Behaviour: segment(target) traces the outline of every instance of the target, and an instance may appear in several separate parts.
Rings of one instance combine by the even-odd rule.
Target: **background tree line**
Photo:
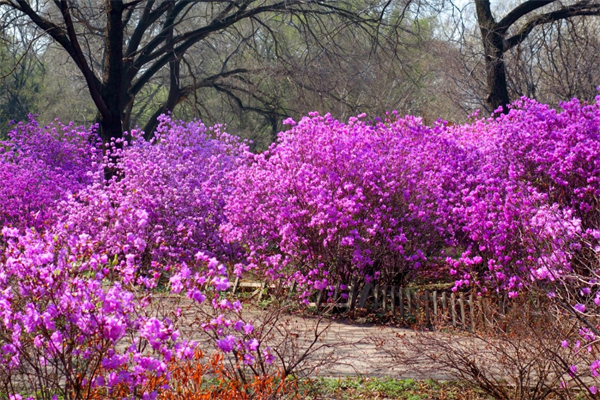
[[[207,123],[228,123],[228,131],[253,140],[258,151],[274,140],[284,118],[301,116],[310,111],[331,112],[337,119],[365,111],[371,118],[391,110],[423,116],[428,123],[438,118],[459,122],[477,108],[489,113],[523,94],[551,104],[574,97],[592,101],[600,84],[599,1],[513,1],[387,0],[336,1],[266,0],[197,1],[181,0],[0,0],[0,131],[7,132],[9,120],[22,120],[32,111],[45,123],[57,118],[86,124],[98,122],[105,141],[138,126],[151,135],[157,115],[168,110],[181,119],[200,118]]]

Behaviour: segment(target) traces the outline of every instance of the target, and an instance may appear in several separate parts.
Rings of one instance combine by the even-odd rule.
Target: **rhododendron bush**
[[[356,117],[344,124],[330,117],[313,114],[292,125],[267,152],[252,157],[236,171],[235,190],[229,199],[226,210],[229,221],[222,228],[227,239],[248,244],[249,262],[271,275],[290,275],[319,289],[356,277],[392,282],[413,271],[446,271],[455,277],[455,289],[476,284],[482,289],[499,288],[516,297],[519,288],[532,279],[551,279],[571,269],[573,260],[585,253],[597,251],[600,215],[600,105],[582,105],[576,100],[563,104],[564,112],[558,112],[534,101],[524,99],[513,104],[507,116],[448,127],[443,121],[429,128],[413,117],[399,118],[393,114],[375,124]]]
[[[77,131],[69,127],[40,129],[33,120],[16,128],[3,146],[1,169],[8,174],[6,182],[13,185],[3,189],[3,227],[0,242],[0,392],[18,398],[22,395],[35,395],[41,398],[87,398],[91,395],[110,398],[115,394],[151,398],[168,388],[170,364],[193,356],[198,349],[196,343],[180,334],[179,324],[199,323],[198,329],[212,339],[214,348],[250,367],[259,359],[263,363],[272,359],[269,348],[262,348],[254,336],[252,324],[241,317],[241,303],[228,300],[221,294],[230,287],[227,270],[214,256],[225,259],[234,255],[234,246],[221,241],[218,231],[227,190],[226,175],[245,148],[241,142],[220,131],[219,127],[207,128],[199,122],[175,123],[163,116],[153,144],[136,138],[139,132],[132,132],[132,143],[115,143],[102,155],[93,130]],[[180,307],[171,308],[157,307],[164,291],[186,298],[185,309],[193,309],[192,316],[184,318]],[[108,182],[104,178],[107,167],[118,172]],[[165,383],[158,387],[151,385],[158,379]],[[21,203],[11,204],[13,197]]]
[[[114,390],[145,398],[156,395],[156,389],[168,390],[168,363],[175,360],[188,359],[194,356],[197,344],[181,336],[178,325],[195,323],[201,316],[205,321],[201,326],[214,338],[218,347],[226,353],[233,352],[251,366],[258,355],[259,344],[252,336],[253,326],[241,318],[241,303],[230,301],[219,295],[229,287],[225,266],[199,252],[191,264],[171,265],[170,292],[181,294],[191,301],[191,306],[207,303],[208,308],[193,307],[195,319],[184,319],[179,308],[168,309],[156,308],[156,294],[148,291],[148,281],[135,271],[138,280],[133,282],[123,268],[130,267],[129,261],[116,257],[112,258],[98,249],[88,235],[70,235],[64,232],[38,234],[32,231],[21,236],[16,229],[3,228],[6,247],[1,261],[4,268],[0,278],[0,315],[2,322],[0,333],[0,387],[7,392],[39,393],[40,398],[87,398],[92,393],[104,393],[109,399]],[[160,377],[167,383],[158,388],[148,386],[152,379]]]
[[[267,273],[275,277],[287,272],[303,283],[321,289],[339,280],[349,282],[353,277],[382,278],[389,281],[398,275],[419,267],[425,262],[439,260],[444,248],[454,245],[456,225],[441,218],[439,211],[452,205],[453,197],[441,200],[441,193],[455,194],[457,183],[451,179],[454,169],[460,167],[450,162],[436,170],[432,168],[437,159],[445,158],[447,141],[443,136],[444,126],[426,127],[417,118],[396,119],[372,124],[353,117],[346,125],[330,117],[314,115],[298,122],[286,121],[295,126],[289,131],[281,134],[278,142],[266,152],[253,157],[237,171],[235,181],[236,187],[227,204],[228,223],[223,227],[226,237],[249,245],[250,262],[265,269]]]
[[[514,298],[533,285],[544,290],[563,314],[577,315],[569,338],[563,341],[580,365],[569,365],[565,373],[581,384],[580,376],[597,377],[600,372],[596,342],[600,331],[596,322],[600,309],[600,97],[594,105],[582,104],[576,100],[562,104],[562,112],[526,98],[511,104],[509,114],[450,127],[442,121],[429,128],[413,117],[397,118],[394,114],[374,123],[355,118],[344,124],[328,116],[313,114],[293,125],[268,152],[252,157],[238,172],[235,191],[226,208],[229,221],[222,229],[228,239],[248,243],[249,262],[272,276],[291,276],[315,288],[333,290],[337,281],[348,282],[352,277],[375,278],[385,284],[411,273],[413,277],[438,271],[441,278],[446,271],[455,282],[453,290],[476,289],[479,294],[493,289]],[[589,391],[594,395],[598,390],[592,385]]]
[[[96,173],[94,182],[71,196],[60,205],[66,215],[62,220],[71,230],[89,234],[103,243],[105,249],[112,254],[121,252],[149,264],[153,261],[164,260],[189,261],[198,250],[227,260],[235,254],[235,244],[224,243],[219,234],[219,227],[223,222],[223,211],[225,196],[231,191],[227,176],[236,166],[239,158],[246,150],[246,146],[235,138],[221,131],[219,126],[208,129],[201,123],[172,122],[168,116],[162,116],[152,143],[145,141],[139,131],[132,132],[133,142],[105,157],[105,162],[110,163],[112,158],[117,158],[117,175],[107,183],[100,171]]]
[[[469,184],[455,210],[468,239],[465,243],[467,250],[458,266],[472,269],[478,263],[477,271],[494,286],[508,289],[516,296],[516,289],[531,279],[554,279],[571,269],[573,261],[590,252],[596,252],[600,231],[600,105],[581,105],[576,99],[562,105],[564,112],[558,112],[534,101],[524,99],[513,104],[511,111],[495,120],[483,120],[450,129],[449,134],[455,137],[460,145],[477,148],[478,152],[476,173],[466,176]]]
[[[0,207],[0,226],[7,224],[12,226],[41,228],[55,222],[60,214],[56,208],[57,202],[71,192],[77,192],[92,182],[88,172],[93,169],[93,164],[101,161],[101,154],[96,145],[96,137],[91,130],[83,128],[74,128],[73,124],[63,125],[58,122],[46,127],[40,127],[34,119],[30,118],[29,122],[18,124],[9,134],[8,140],[0,142]]]
[[[564,103],[559,111],[525,98],[513,103],[508,114],[454,126],[442,121],[427,127],[419,118],[391,114],[371,122],[361,115],[345,123],[314,113],[297,121],[285,120],[290,127],[264,154],[251,154],[245,142],[222,131],[220,126],[208,128],[198,121],[186,123],[162,116],[153,141],[144,141],[142,131],[129,132],[124,140],[102,149],[93,130],[59,125],[40,128],[34,120],[18,125],[0,147],[0,223],[4,228],[0,243],[0,386],[10,394],[29,383],[44,399],[54,394],[70,399],[77,393],[116,393],[150,398],[161,391],[149,383],[168,380],[171,362],[197,355],[198,348],[177,330],[185,322],[178,309],[156,311],[156,296],[167,291],[201,307],[198,329],[210,335],[214,346],[242,367],[273,360],[273,354],[254,337],[253,326],[241,317],[241,304],[225,297],[232,272],[239,276],[247,270],[269,279],[292,280],[301,285],[301,299],[314,290],[333,290],[337,283],[377,281],[383,284],[405,283],[414,278],[454,280],[453,290],[497,291],[515,297],[532,285],[545,290],[558,306],[579,316],[584,323],[576,350],[585,348],[592,375],[599,373],[593,345],[599,332],[593,321],[600,312],[600,97],[595,104]]]

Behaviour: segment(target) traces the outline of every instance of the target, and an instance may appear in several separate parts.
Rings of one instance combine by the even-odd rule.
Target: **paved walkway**
[[[537,369],[543,371],[548,368],[547,359],[538,355],[526,342],[508,343],[492,339],[480,339],[460,333],[427,332],[381,326],[353,324],[310,317],[305,318],[288,314],[244,309],[245,319],[253,321],[256,332],[262,332],[261,346],[268,346],[288,365],[296,365],[293,372],[298,375],[337,377],[362,375],[374,377],[383,377],[446,380],[461,379],[448,371],[456,371],[456,361],[467,375],[485,373],[486,379],[506,381],[510,384],[515,382],[513,378],[524,371],[529,373],[521,384],[535,386],[539,379]],[[187,308],[180,300],[175,300],[178,304],[161,301],[160,307],[168,313],[178,306],[185,310],[179,325],[183,337],[203,342],[202,348],[209,352],[216,347],[201,330],[200,323],[210,318],[204,312],[212,309],[201,310],[196,307]],[[527,351],[522,352],[514,345],[527,346]],[[551,380],[555,379],[549,375],[544,375]],[[453,357],[445,356],[453,353]]]
[[[421,354],[411,354],[411,342],[430,334],[440,338],[441,333],[431,332],[416,332],[406,329],[367,325],[351,324],[310,317],[305,318],[283,314],[276,317],[259,310],[245,310],[246,317],[255,321],[258,330],[263,323],[263,331],[271,330],[263,342],[272,348],[277,349],[288,362],[294,362],[304,355],[307,349],[311,349],[295,371],[315,376],[346,376],[351,375],[386,376],[402,378],[429,378],[441,380],[452,379],[449,374],[429,371],[420,374],[422,368],[425,372],[431,362]],[[214,347],[200,330],[198,323],[190,323],[180,328],[184,336],[206,343],[205,349]],[[394,348],[410,353],[412,366],[403,365],[393,358]],[[191,309],[184,312],[186,320],[192,321],[197,314]]]
[[[409,343],[417,339],[417,335],[435,335],[439,337],[439,333],[425,332],[415,332],[411,330],[378,326],[357,325],[332,322],[324,333],[322,343],[327,347],[315,355],[329,353],[329,362],[317,371],[317,375],[330,376],[364,375],[371,376],[385,376],[401,378],[412,378],[444,380],[453,378],[448,374],[440,373],[433,375],[429,372],[424,374],[417,370],[420,364],[425,371],[430,361],[426,358],[411,351]],[[408,366],[400,364],[392,355],[398,351],[406,351],[414,357],[412,361],[416,364]],[[308,319],[299,319],[295,321],[300,325],[305,324],[305,330],[310,333],[315,322]]]

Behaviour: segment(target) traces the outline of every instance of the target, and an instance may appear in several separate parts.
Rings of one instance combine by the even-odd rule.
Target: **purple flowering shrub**
[[[162,377],[168,382],[168,363],[191,358],[197,346],[195,342],[183,338],[178,328],[189,323],[182,315],[181,307],[192,308],[197,320],[204,321],[202,326],[215,340],[216,346],[226,353],[235,350],[250,366],[257,356],[258,344],[252,335],[253,325],[241,319],[241,303],[231,302],[220,294],[229,287],[226,268],[214,259],[199,253],[193,262],[170,266],[171,274],[169,292],[183,295],[188,300],[180,307],[173,309],[156,308],[157,294],[152,291],[156,281],[137,274],[136,280],[122,270],[131,266],[129,258],[113,257],[99,250],[96,244],[89,235],[71,235],[65,232],[46,232],[42,234],[30,231],[23,235],[15,229],[3,228],[5,246],[0,256],[3,269],[0,275],[0,390],[4,393],[38,394],[39,398],[84,398],[100,390],[110,396],[112,390],[118,388],[121,394],[124,387],[140,398],[156,396],[156,392],[141,393],[151,378]]]
[[[314,113],[291,126],[267,152],[250,158],[236,172],[234,190],[226,205],[227,223],[221,227],[227,240],[246,244],[249,265],[272,277],[289,277],[314,289],[331,289],[338,281],[349,282],[352,277],[377,279],[383,283],[393,282],[401,275],[423,276],[434,269],[442,279],[447,271],[455,282],[453,290],[475,289],[480,293],[491,290],[506,292],[511,299],[532,286],[543,289],[559,308],[578,317],[575,339],[571,336],[564,342],[594,378],[600,373],[596,342],[600,332],[596,321],[600,314],[600,99],[591,105],[574,100],[561,104],[562,112],[526,98],[511,104],[509,114],[453,126],[441,122],[432,127],[423,126],[418,119],[389,117],[371,124],[352,117],[347,124]],[[565,374],[579,376],[575,364]]]
[[[482,120],[452,128],[449,133],[463,145],[478,149],[477,166],[467,178],[469,183],[455,211],[466,234],[463,247],[467,249],[462,258],[451,261],[458,270],[465,274],[475,271],[487,286],[505,288],[514,296],[522,286],[532,279],[553,279],[572,268],[574,259],[582,257],[582,248],[585,253],[597,246],[600,232],[600,106],[582,104],[575,100],[562,104],[563,113],[528,99],[523,99],[512,104],[510,112],[496,119]],[[459,275],[457,286],[469,283]]]
[[[27,123],[20,122],[8,135],[8,139],[0,143],[0,207],[0,226],[8,225],[21,228],[30,227],[40,228],[51,225],[60,214],[55,206],[70,193],[76,193],[91,182],[90,174],[101,160],[94,129],[75,128],[72,123],[66,126],[58,123],[45,127],[39,127],[36,121],[31,117]]]
[[[114,386],[126,380],[131,385],[141,384],[146,370],[164,372],[164,361],[173,351],[190,352],[185,343],[176,345],[177,334],[168,320],[160,320],[143,314],[144,302],[137,299],[128,282],[111,273],[117,266],[106,255],[96,254],[88,236],[78,237],[48,233],[41,235],[30,232],[23,236],[5,228],[3,232],[8,244],[2,258],[4,269],[0,284],[3,324],[0,330],[0,354],[4,387],[10,393],[21,390],[41,393],[44,398],[57,395],[67,398],[82,396],[95,386]],[[150,343],[153,350],[145,354],[140,350]],[[102,280],[106,274],[118,278],[109,282]],[[100,367],[104,368],[106,375],[97,374]],[[129,342],[118,349],[117,343]]]
[[[134,130],[131,143],[116,143],[102,156],[93,133],[75,131],[66,126],[60,131],[38,129],[34,121],[18,127],[3,146],[3,171],[15,172],[10,190],[2,188],[3,233],[0,242],[0,393],[34,395],[40,398],[85,398],[91,393],[106,395],[129,393],[140,398],[155,398],[159,390],[168,390],[168,385],[157,389],[149,384],[157,379],[169,382],[169,364],[192,357],[200,348],[181,334],[179,328],[192,323],[182,309],[192,313],[199,332],[224,354],[242,358],[244,366],[250,368],[257,359],[268,363],[273,359],[268,348],[259,348],[251,322],[241,318],[241,303],[227,300],[222,293],[230,287],[226,268],[214,258],[226,259],[236,255],[235,246],[221,241],[218,228],[223,218],[224,196],[228,191],[227,176],[247,149],[243,143],[221,131],[220,127],[207,128],[199,122],[177,123],[163,116],[154,141],[150,143],[136,137],[141,133]],[[161,308],[159,299],[165,290],[186,302],[177,308]],[[103,180],[106,166],[118,172],[110,181]],[[14,195],[20,202],[11,204]]]
[[[430,168],[432,160],[444,157],[445,152],[442,126],[428,127],[415,118],[398,119],[393,116],[374,125],[352,117],[346,125],[328,116],[319,116],[315,113],[299,122],[286,121],[294,127],[280,135],[277,143],[264,153],[250,157],[234,174],[235,189],[228,198],[226,213],[228,221],[222,228],[227,240],[247,244],[250,264],[274,278],[286,275],[309,287],[322,289],[339,280],[347,283],[353,278],[394,280],[416,269],[432,255],[432,261],[438,259],[444,248],[453,244],[455,224],[443,222],[435,211],[450,205],[452,198],[437,203],[439,190],[456,187],[455,182],[446,179],[453,165],[444,166],[437,172]]]
[[[97,174],[94,182],[61,204],[64,211],[64,218],[60,220],[72,231],[91,235],[111,254],[122,254],[141,262],[148,268],[154,261],[163,263],[169,260],[176,262],[192,260],[195,254],[200,251],[225,260],[235,256],[236,244],[227,244],[221,238],[218,227],[225,221],[223,212],[225,197],[231,190],[228,181],[228,173],[236,168],[239,159],[246,150],[244,143],[222,131],[219,126],[208,128],[199,122],[186,123],[173,121],[167,116],[162,116],[153,141],[145,141],[138,131],[132,132],[132,143],[126,144],[122,150],[117,150],[116,177],[107,183],[101,173]],[[111,156],[105,156],[105,164],[111,163]]]
[[[600,333],[594,322],[600,311],[600,105],[568,101],[559,112],[527,98],[511,104],[509,114],[453,126],[441,121],[428,127],[417,118],[392,115],[369,123],[360,115],[345,123],[314,113],[291,125],[266,152],[253,156],[243,141],[199,122],[183,123],[162,115],[154,140],[146,141],[138,130],[102,153],[93,130],[75,129],[71,126],[39,128],[34,120],[17,126],[0,146],[0,225],[4,226],[0,247],[0,385],[9,393],[17,393],[25,382],[48,398],[52,393],[68,398],[74,393],[144,391],[151,379],[168,377],[170,360],[189,359],[197,348],[178,333],[179,326],[191,324],[180,310],[158,310],[154,301],[160,289],[180,296],[197,308],[193,326],[210,337],[215,346],[235,364],[245,369],[274,358],[258,341],[252,324],[241,317],[241,304],[222,295],[229,285],[225,263],[239,276],[247,267],[271,279],[285,278],[302,284],[304,297],[311,289],[332,289],[337,282],[377,280],[386,285],[423,277],[455,281],[453,290],[504,291],[512,298],[531,285],[544,289],[559,305],[590,324],[583,326],[576,347],[589,350],[583,362],[595,366],[591,374],[600,373],[600,361],[595,361],[595,339]],[[107,168],[117,173],[109,180],[104,180]]]
[[[321,290],[337,281],[348,282],[354,277],[394,282],[410,273],[436,271],[443,277],[446,271],[455,277],[455,289],[476,284],[483,290],[500,287],[514,297],[527,282],[570,268],[582,245],[579,236],[598,243],[600,176],[599,106],[581,104],[575,100],[563,104],[564,112],[558,112],[532,100],[523,99],[512,104],[509,115],[453,126],[441,122],[429,128],[413,117],[398,118],[394,115],[372,124],[353,117],[346,125],[327,116],[311,115],[292,125],[267,152],[249,158],[234,174],[235,189],[228,198],[226,213],[228,222],[221,227],[227,240],[247,245],[249,265],[275,277],[284,275]]]

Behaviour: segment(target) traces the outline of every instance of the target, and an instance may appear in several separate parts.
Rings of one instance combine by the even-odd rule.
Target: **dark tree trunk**
[[[489,0],[476,0],[476,11],[485,53],[485,63],[486,79],[488,91],[487,101],[493,112],[500,107],[504,107],[502,112],[507,112],[506,105],[510,103],[506,73],[506,67],[504,59],[504,40],[505,30],[494,19],[492,14]]]
[[[106,0],[104,2],[107,12],[107,21],[105,35],[105,47],[106,51],[104,67],[104,74],[101,94],[109,113],[101,113],[99,118],[100,134],[105,144],[112,139],[118,139],[123,137],[122,112],[123,111],[121,90],[122,84],[123,62],[123,25],[122,20],[124,8],[122,0]]]
[[[503,107],[502,113],[508,112],[506,105],[510,103],[504,55],[508,51],[523,42],[535,27],[576,16],[583,16],[600,15],[600,5],[599,1],[584,0],[563,6],[556,0],[529,0],[522,2],[511,10],[499,21],[495,20],[491,11],[490,0],[475,0],[477,18],[485,54],[485,62],[486,80],[488,92],[487,101],[494,112],[499,107]],[[508,35],[509,29],[518,21],[523,21],[520,27],[513,35]],[[544,13],[540,13],[536,11],[554,3],[559,7]]]
[[[506,78],[506,65],[504,62],[504,52],[502,49],[490,44],[489,48],[486,48],[485,61],[486,80],[489,93],[486,99],[492,110],[495,111],[500,107],[504,107],[502,112],[507,112],[506,105],[510,103],[510,98],[508,94],[508,84]]]
[[[122,0],[105,0],[104,4],[106,11],[107,19],[105,33],[105,51],[103,80],[101,88],[101,95],[107,110],[99,115],[99,134],[105,144],[109,144],[114,140],[123,138],[123,124],[122,115],[124,107],[122,107],[123,49],[123,19],[124,5]],[[118,155],[113,153],[110,158],[113,164],[106,167],[104,173],[107,180],[118,174],[116,166]],[[122,142],[115,142],[116,149],[122,148]]]
[[[130,131],[132,122],[131,117],[136,96],[165,67],[170,66],[171,79],[169,95],[167,100],[156,113],[173,110],[176,105],[200,88],[211,87],[216,90],[222,90],[218,85],[219,79],[249,73],[247,68],[228,69],[225,61],[220,72],[197,81],[194,76],[194,85],[183,85],[180,79],[180,64],[188,49],[212,36],[225,33],[243,21],[250,21],[271,31],[265,21],[275,15],[315,15],[315,23],[321,24],[320,15],[338,14],[363,27],[380,21],[360,12],[355,13],[335,2],[296,0],[255,1],[251,0],[208,0],[204,1],[182,0],[101,0],[102,8],[90,2],[91,13],[88,17],[75,0],[54,0],[47,3],[56,5],[60,12],[60,17],[54,13],[38,12],[37,2],[26,0],[0,0],[0,6],[19,11],[65,49],[85,78],[89,92],[98,112],[99,134],[105,144],[124,137],[124,130]],[[96,45],[89,46],[88,38],[95,38],[104,25],[104,43],[98,54],[91,54]],[[198,14],[194,8],[207,15],[205,23],[199,25],[186,23],[190,17]],[[147,126],[146,135],[151,137],[157,121],[151,120]],[[98,77],[96,61],[103,57],[102,77]],[[223,90],[234,102],[239,100],[232,90]],[[248,107],[247,110],[264,113],[260,108]],[[240,45],[250,39],[241,35]],[[304,24],[313,19],[307,18]]]
[[[504,51],[500,48],[496,47],[495,43],[490,43],[486,48],[485,62],[486,70],[486,79],[489,92],[486,100],[491,107],[492,111],[496,111],[500,107],[504,107],[502,112],[506,113],[507,111],[506,105],[510,103],[506,73],[506,67],[504,59]]]

